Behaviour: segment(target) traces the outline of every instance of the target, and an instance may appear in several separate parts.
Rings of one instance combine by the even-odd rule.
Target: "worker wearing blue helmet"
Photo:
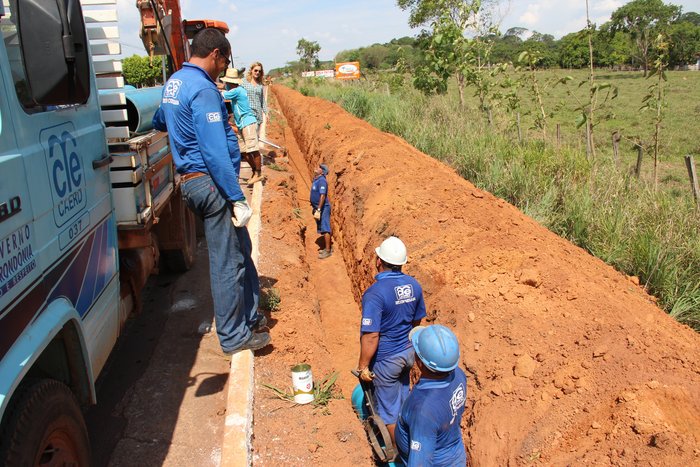
[[[402,406],[395,432],[396,444],[402,461],[408,466],[466,466],[467,457],[461,434],[460,422],[465,409],[467,382],[465,374],[458,366],[460,353],[457,338],[451,330],[441,325],[415,327],[409,336],[417,357],[416,361],[421,376]]]

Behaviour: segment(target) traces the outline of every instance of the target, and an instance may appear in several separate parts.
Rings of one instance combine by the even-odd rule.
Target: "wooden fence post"
[[[693,156],[689,155],[685,155],[685,161],[689,176],[691,184],[691,188],[695,203],[697,208],[700,208],[700,190],[698,184],[698,178],[695,165]]]
[[[635,175],[637,179],[639,179],[641,174],[641,170],[643,155],[643,148],[640,142],[635,145],[638,153],[637,160],[637,162],[635,170]]]
[[[612,141],[614,160],[615,165],[618,166],[619,164],[619,145],[621,138],[620,132],[616,130],[616,131],[612,133]]]

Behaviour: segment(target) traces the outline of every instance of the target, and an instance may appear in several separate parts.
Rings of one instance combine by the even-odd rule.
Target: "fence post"
[[[621,138],[620,132],[616,130],[616,131],[612,133],[612,141],[614,160],[615,165],[618,166],[619,164],[619,145]]]
[[[637,143],[635,146],[637,150],[638,154],[637,158],[637,162],[635,170],[635,175],[638,180],[640,178],[641,170],[643,155],[643,148],[641,144]]]
[[[518,136],[518,142],[521,143],[522,143],[522,133],[520,119],[520,114],[518,111],[516,114],[516,120]]]
[[[685,155],[685,161],[689,176],[691,184],[691,188],[694,200],[697,208],[700,208],[700,190],[698,186],[698,178],[695,165],[693,156],[689,155]]]

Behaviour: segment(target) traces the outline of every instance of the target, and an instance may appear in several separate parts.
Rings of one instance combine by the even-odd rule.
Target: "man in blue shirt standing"
[[[467,380],[463,371],[457,367],[460,355],[458,339],[449,329],[442,325],[418,326],[410,334],[411,342],[417,356],[417,365],[421,375],[402,407],[396,428],[396,444],[402,461],[408,466],[440,466],[449,467],[466,466],[467,457],[462,438],[460,423],[465,409],[467,389]]]
[[[363,381],[372,382],[377,412],[385,424],[393,440],[395,428],[401,405],[408,395],[410,371],[414,363],[415,355],[408,337],[410,332],[426,315],[426,310],[421,285],[412,277],[401,272],[402,267],[407,261],[407,252],[404,243],[398,238],[392,236],[383,241],[380,247],[376,248],[376,266],[379,272],[375,277],[376,281],[363,295],[360,347],[360,354],[357,371]]]
[[[270,333],[256,333],[255,330],[265,325],[266,318],[258,313],[259,283],[256,269],[251,257],[252,244],[246,226],[252,212],[238,183],[238,174],[240,167],[240,153],[233,130],[226,120],[227,110],[214,80],[229,66],[230,44],[219,30],[208,28],[197,33],[192,41],[190,61],[170,77],[164,87],[161,106],[153,119],[155,127],[162,131],[168,130],[171,149],[176,169],[180,176],[182,194],[189,208],[203,220],[209,253],[211,285],[217,333],[223,353],[230,354],[246,349],[257,350],[270,343]]]
[[[317,225],[317,233],[322,235],[324,244],[324,248],[319,251],[319,258],[322,259],[328,258],[332,254],[330,217],[331,213],[331,205],[328,196],[328,185],[326,177],[329,170],[326,164],[321,164],[314,170],[314,178],[311,185],[310,194],[310,201],[313,211],[313,215]]]

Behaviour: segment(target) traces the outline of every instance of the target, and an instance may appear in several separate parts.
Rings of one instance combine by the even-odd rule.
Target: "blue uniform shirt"
[[[467,458],[461,434],[460,422],[465,409],[467,386],[466,376],[460,368],[456,368],[444,380],[437,380],[422,378],[415,386],[403,404],[395,431],[397,447],[401,458],[408,467],[417,466],[443,466],[448,467],[465,466]]]
[[[239,86],[222,93],[224,98],[231,101],[234,119],[236,125],[240,130],[252,124],[257,123],[257,119],[250,106],[246,91],[245,89]]]
[[[317,210],[320,199],[321,194],[326,194],[325,204],[330,205],[330,201],[328,197],[328,186],[327,181],[325,175],[321,175],[316,177],[312,182],[310,194],[310,202],[313,207]]]
[[[231,202],[245,199],[238,182],[236,158],[240,164],[240,153],[237,145],[232,144],[233,131],[227,121],[227,111],[221,95],[214,82],[201,67],[185,62],[182,69],[173,74],[164,87],[161,105],[153,119],[155,128],[162,131],[168,131],[171,149],[177,172],[182,174],[194,172],[201,172],[209,174],[224,198]]]
[[[364,294],[362,300],[362,314],[361,333],[379,332],[380,336],[377,351],[373,359],[373,363],[412,347],[407,335],[413,327],[411,322],[424,318],[426,313],[421,286],[414,278],[401,272],[385,271],[376,275],[376,281]]]

